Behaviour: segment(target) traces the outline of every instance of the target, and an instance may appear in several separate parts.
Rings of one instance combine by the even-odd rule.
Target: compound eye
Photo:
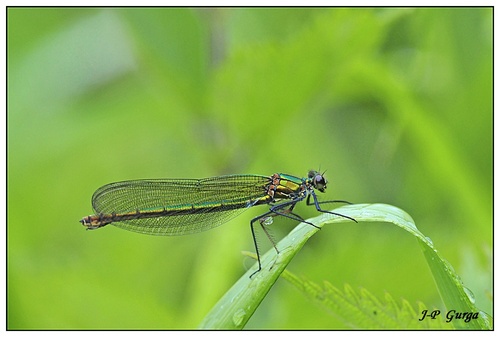
[[[323,193],[326,188],[327,182],[325,178],[320,174],[317,174],[313,179],[313,184],[315,187],[317,189]]]

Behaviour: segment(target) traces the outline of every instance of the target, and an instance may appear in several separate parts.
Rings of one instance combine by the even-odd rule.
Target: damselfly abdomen
[[[284,174],[274,174],[270,176],[256,175],[230,175],[201,179],[169,179],[135,180],[113,183],[100,187],[92,196],[92,204],[95,214],[83,218],[80,222],[88,229],[97,229],[109,224],[135,232],[153,235],[180,235],[198,233],[218,226],[228,221],[250,207],[265,204],[270,206],[267,212],[251,220],[251,229],[258,258],[259,272],[261,269],[260,254],[255,235],[255,224],[259,224],[268,235],[265,225],[272,222],[273,217],[282,216],[316,226],[293,212],[295,205],[306,198],[307,205],[314,205],[319,212],[334,214],[355,221],[350,217],[321,209],[320,204],[335,202],[346,202],[339,200],[318,202],[315,190],[325,192],[327,181],[321,173],[311,170],[306,179]]]

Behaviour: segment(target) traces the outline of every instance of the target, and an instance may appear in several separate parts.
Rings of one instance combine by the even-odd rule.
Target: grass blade
[[[262,270],[250,279],[249,277],[257,268],[256,264],[241,277],[219,301],[203,320],[199,327],[201,329],[242,329],[255,311],[272,286],[289,263],[310,237],[319,230],[305,223],[301,223],[276,245],[281,254],[276,254],[275,249],[270,249],[262,258]],[[447,308],[456,312],[478,312],[478,317],[467,322],[459,319],[452,320],[455,329],[471,329],[475,330],[492,329],[491,319],[487,314],[478,310],[473,303],[471,294],[463,285],[458,276],[448,262],[440,257],[431,240],[421,233],[417,228],[412,218],[405,212],[400,209],[390,205],[380,204],[358,204],[345,206],[336,209],[334,211],[354,218],[359,222],[387,222],[392,223],[404,229],[416,237],[421,246],[434,278],[444,303]],[[344,218],[329,214],[323,214],[315,218],[306,220],[320,227],[328,223],[351,222]]]

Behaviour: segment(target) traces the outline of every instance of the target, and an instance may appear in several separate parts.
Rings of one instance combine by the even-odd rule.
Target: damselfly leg
[[[317,198],[316,194],[313,192],[307,196],[306,203],[307,206],[315,206],[316,210],[320,212],[336,215],[353,221],[357,223],[357,222],[354,218],[338,213],[325,210],[323,210],[320,206],[320,204],[335,203],[340,203],[351,204],[350,202],[342,200],[321,201],[318,201]],[[310,202],[310,198],[312,194],[313,198],[313,203]]]

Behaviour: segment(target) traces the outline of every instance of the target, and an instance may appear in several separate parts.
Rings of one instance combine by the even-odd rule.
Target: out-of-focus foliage
[[[474,293],[477,307],[492,313],[492,30],[492,8],[228,9],[8,8],[8,108],[7,321],[9,329],[194,329],[213,305],[251,264],[239,251],[254,249],[248,221],[266,208],[252,209],[225,225],[202,234],[180,237],[152,237],[128,232],[109,226],[98,231],[86,232],[77,220],[91,213],[90,198],[94,190],[105,183],[128,179],[169,177],[194,178],[231,173],[271,174],[277,171],[302,176],[311,168],[325,170],[330,185],[323,199],[343,199],[358,203],[389,203],[406,210]],[[340,289],[344,283],[365,288],[381,299],[387,289],[393,297],[444,308],[416,240],[389,225],[353,224],[349,226],[327,226],[307,243],[288,268],[316,282],[325,280]],[[334,320],[287,283],[278,281],[246,326],[251,329],[346,329],[342,321]],[[306,219],[316,213],[302,204],[295,209]]]

